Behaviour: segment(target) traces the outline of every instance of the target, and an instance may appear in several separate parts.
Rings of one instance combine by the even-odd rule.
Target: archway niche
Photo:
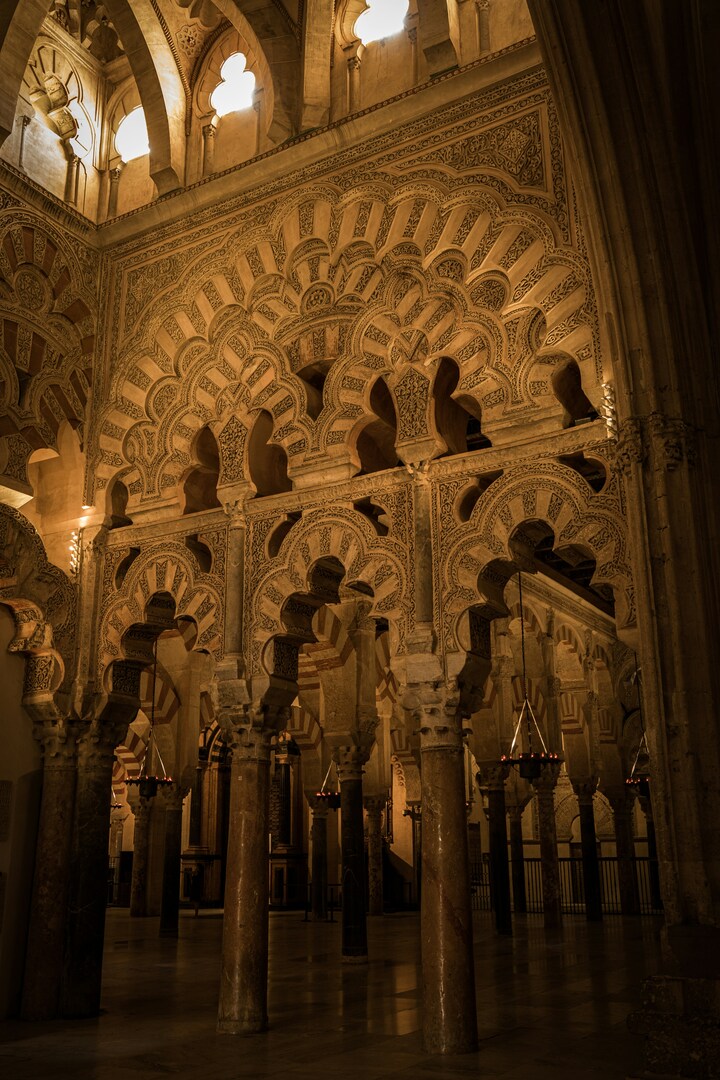
[[[248,443],[248,457],[250,477],[256,489],[257,498],[292,490],[292,486],[287,469],[287,455],[282,447],[270,442],[273,433],[274,423],[272,416],[268,411],[261,409],[253,426]]]
[[[397,467],[400,463],[396,450],[397,430],[397,417],[394,402],[385,379],[381,376],[375,381],[370,394],[370,406],[375,418],[364,427],[357,439],[357,452],[361,465],[361,474],[367,474]]]
[[[209,427],[205,426],[201,429],[196,438],[194,446],[194,456],[198,464],[186,477],[183,488],[184,499],[185,503],[183,513],[187,514],[216,508],[221,505],[217,496],[217,486],[219,475],[219,451],[216,439]]]
[[[554,530],[544,521],[534,519],[525,521],[515,530],[511,539],[511,547],[517,550],[521,560],[531,558],[534,562],[537,570],[587,601],[606,614],[614,617],[615,606],[613,590],[608,584],[592,582],[596,567],[596,561],[590,550],[581,544],[568,544],[556,549]]]
[[[581,373],[577,362],[571,358],[566,358],[559,363],[552,373],[551,380],[553,393],[563,409],[563,427],[566,428],[597,419],[598,413],[583,390]]]
[[[122,480],[118,478],[113,481],[108,489],[107,498],[107,509],[110,520],[110,530],[132,524],[132,520],[126,513],[129,496],[128,488]]]
[[[492,442],[482,433],[480,407],[474,399],[467,395],[461,395],[457,398],[452,396],[458,384],[460,375],[458,366],[455,361],[448,357],[442,357],[435,378],[433,389],[435,420],[438,431],[448,446],[447,456],[490,447]]]
[[[313,420],[317,419],[323,409],[323,392],[326,379],[331,366],[331,360],[323,359],[308,365],[297,372],[297,376],[302,382],[306,397],[307,407],[307,415]]]

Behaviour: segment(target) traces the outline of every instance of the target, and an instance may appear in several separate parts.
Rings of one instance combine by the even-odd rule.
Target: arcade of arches
[[[720,310],[715,171],[717,7],[708,0],[593,4],[556,0],[409,0],[386,38],[361,40],[378,0],[106,0],[7,0],[0,14],[0,652],[5,707],[0,725],[0,1015],[38,1021],[98,1014],[107,901],[134,919],[159,915],[161,936],[177,936],[181,908],[224,909],[217,1031],[267,1038],[268,907],[304,909],[318,922],[341,905],[339,963],[368,963],[368,918],[399,909],[420,910],[424,1051],[449,1055],[477,1048],[472,908],[487,905],[498,935],[511,934],[529,909],[557,936],[565,919],[655,916],[662,940],[660,971],[639,988],[632,1028],[645,1043],[648,1075],[719,1076],[720,772],[718,669],[708,647],[718,623],[717,374],[710,332]],[[526,697],[536,723],[520,732],[520,750],[548,750],[531,780],[505,763]]]

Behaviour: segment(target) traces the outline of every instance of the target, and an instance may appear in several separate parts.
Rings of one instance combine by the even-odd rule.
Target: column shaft
[[[561,893],[554,799],[554,781],[551,785],[539,782],[536,786],[538,807],[544,923],[545,927],[549,929],[558,927],[562,924]]]
[[[68,891],[70,881],[73,815],[76,778],[76,760],[74,749],[51,757],[47,745],[44,758],[42,795],[39,820],[21,1011],[22,1019],[31,1020],[53,1019],[58,1014],[63,968]]]
[[[165,822],[165,842],[164,846],[162,896],[159,935],[167,937],[178,937],[182,828],[182,817],[184,792],[180,789],[174,791],[174,785],[162,794],[166,801]]]
[[[510,813],[510,838],[511,860],[513,905],[515,913],[525,913],[527,909],[524,860],[524,850],[522,826],[522,811],[514,808]]]
[[[586,915],[588,920],[597,921],[602,919],[602,899],[600,875],[597,851],[597,846],[592,798],[588,800],[580,796],[579,801],[583,873]]]
[[[632,801],[626,798],[619,798],[612,801],[615,834],[621,909],[623,915],[637,915],[640,909],[632,815],[633,807]]]
[[[367,958],[367,938],[365,896],[365,863],[362,788],[362,775],[343,775],[344,770],[340,768],[342,872],[342,957],[344,962],[365,962]]]
[[[477,1048],[477,1036],[468,845],[467,834],[463,748],[461,743],[455,748],[422,748],[422,869],[421,934],[423,989],[423,1029],[425,1049],[431,1053],[464,1053]]]
[[[130,904],[130,917],[142,917],[147,915],[147,882],[148,868],[151,800],[140,796],[135,811],[135,817]]]
[[[270,766],[269,743],[258,735],[258,741],[246,747],[236,747],[233,753],[231,777],[229,842],[226,874],[218,1032],[230,1034],[251,1034],[267,1029],[268,919],[268,850]]]
[[[502,934],[512,934],[512,925],[508,854],[504,787],[500,785],[487,788],[489,829],[491,893],[497,931]]]
[[[71,882],[67,923],[67,948],[60,1011],[67,1017],[90,1017],[98,1014],[100,1006],[108,869],[108,841],[112,772],[115,740],[107,744],[81,748],[78,766]]]
[[[311,903],[313,920],[325,920],[327,912],[327,807],[313,807],[312,832],[312,865],[311,870],[312,882]]]
[[[368,861],[368,915],[373,916],[382,915],[384,907],[383,900],[383,847],[381,830],[382,808],[385,804],[385,800],[381,798],[368,798],[366,802],[367,825]]]

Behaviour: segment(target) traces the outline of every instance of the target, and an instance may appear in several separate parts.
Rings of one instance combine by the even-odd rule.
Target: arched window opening
[[[123,162],[126,163],[150,153],[149,142],[146,121],[143,108],[137,107],[129,113],[121,120],[115,135],[115,147]]]
[[[127,556],[119,563],[115,573],[115,587],[119,589],[122,585],[132,564],[140,553],[140,548],[133,546]]]
[[[289,491],[292,487],[287,471],[287,456],[282,447],[270,442],[273,432],[274,422],[270,412],[262,409],[255,422],[248,442],[248,454],[250,477],[257,490],[258,497]]]
[[[479,405],[469,397],[458,400],[451,397],[459,382],[459,368],[453,359],[445,357],[440,361],[433,388],[433,394],[435,405],[435,418],[438,431],[448,446],[449,455],[490,447],[492,442],[482,433]]]
[[[599,459],[586,457],[585,453],[581,452],[574,454],[561,456],[557,459],[563,464],[577,472],[590,486],[596,492],[600,492],[604,487],[607,481],[607,472],[605,467]]]
[[[354,509],[368,519],[379,536],[386,536],[390,530],[391,519],[383,507],[373,501],[369,496],[353,503]]]
[[[228,57],[224,62],[220,70],[221,80],[210,95],[210,104],[219,119],[230,113],[241,111],[252,106],[255,92],[255,75],[251,72],[246,70],[247,59],[243,53],[237,52]]]
[[[212,567],[212,553],[209,547],[199,538],[198,534],[192,534],[185,537],[185,546],[195,557],[202,572],[209,573]]]
[[[219,475],[219,452],[216,440],[210,428],[206,426],[199,433],[195,442],[194,455],[198,463],[197,467],[190,472],[185,481],[183,489],[185,498],[184,514],[188,514],[219,507],[220,503],[217,496],[217,486]]]
[[[580,369],[575,359],[567,359],[558,365],[554,371],[551,378],[553,393],[564,410],[563,421],[563,428],[572,427],[579,423],[587,422],[597,419],[598,413],[584,392]]]
[[[409,6],[409,0],[367,0],[367,8],[358,18],[355,23],[354,32],[364,45],[393,36],[401,32],[404,28],[404,22]]]
[[[132,524],[132,520],[127,516],[126,512],[129,495],[126,485],[120,480],[115,480],[109,492],[109,508],[111,521],[110,528],[112,529]]]
[[[307,402],[307,413],[311,419],[316,420],[322,410],[324,404],[323,393],[325,383],[331,364],[330,360],[321,360],[304,368],[297,373],[299,378],[303,381]]]
[[[461,522],[468,522],[475,507],[481,496],[494,481],[504,474],[501,469],[481,475],[475,478],[470,486],[464,489],[457,498],[455,509],[456,515]]]
[[[284,540],[293,527],[301,518],[301,512],[292,512],[287,515],[285,519],[276,526],[269,536],[267,542],[267,554],[271,559],[277,556]]]
[[[367,474],[400,466],[395,446],[397,437],[397,420],[393,400],[384,378],[379,377],[374,384],[370,396],[370,407],[376,418],[363,429],[357,440],[357,451],[361,464],[361,473]]]

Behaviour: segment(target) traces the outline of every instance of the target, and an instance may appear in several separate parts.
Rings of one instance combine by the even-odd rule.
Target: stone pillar
[[[134,809],[135,823],[134,827],[132,872],[130,900],[130,917],[142,917],[147,915],[147,883],[149,852],[149,837],[152,799],[139,796]]]
[[[365,48],[358,40],[344,50],[347,57],[348,78],[347,83],[347,101],[349,114],[356,112],[360,107],[360,73],[361,59]]]
[[[217,1029],[219,1033],[246,1035],[267,1029],[268,919],[268,861],[270,746],[272,732],[263,728],[251,727],[233,732],[230,807],[230,821],[224,910],[220,997]]]
[[[522,825],[523,808],[516,805],[509,808],[508,813],[510,824],[510,843],[512,882],[513,905],[515,913],[526,913],[527,907],[524,861],[524,849]]]
[[[76,781],[77,729],[62,721],[49,724],[34,723],[35,734],[41,744],[43,756],[43,783],[37,841],[21,1009],[22,1018],[28,1020],[45,1020],[55,1018],[58,1013],[63,967],[68,890],[70,881],[73,814]]]
[[[412,85],[417,86],[419,79],[418,46],[418,31],[416,25],[410,25],[407,29],[408,37],[411,44],[411,61]]]
[[[192,789],[190,807],[190,815],[188,845],[191,849],[203,848],[203,806],[205,773],[208,767],[207,754],[206,750],[202,752],[205,756],[199,758],[199,762],[196,768]]]
[[[278,784],[279,813],[278,820],[278,844],[282,847],[288,849],[291,845],[292,808],[291,803],[291,767],[289,754],[276,755],[276,765]]]
[[[478,49],[479,55],[486,55],[490,50],[490,23],[489,0],[475,0]]]
[[[213,123],[208,123],[202,127],[203,145],[203,162],[202,171],[203,177],[207,177],[213,174],[214,170],[214,164],[215,142],[217,132]]]
[[[97,1015],[100,1005],[105,919],[107,900],[108,852],[112,774],[115,747],[125,735],[128,721],[104,724],[96,719],[79,744],[71,881],[67,920],[67,944],[61,1002],[61,1014],[66,1017],[88,1017]]]
[[[317,921],[325,920],[327,913],[327,830],[328,808],[325,800],[312,795],[307,798],[312,811],[312,831],[311,836],[312,846],[311,885],[311,910],[313,919]]]
[[[602,894],[595,827],[593,798],[597,785],[597,778],[590,778],[586,780],[572,780],[572,786],[578,800],[580,821],[583,874],[586,914],[587,919],[591,921],[602,921]]]
[[[355,746],[340,746],[333,752],[340,784],[341,803],[342,893],[342,960],[347,963],[367,963],[367,938],[365,896],[365,863],[362,782],[363,766],[368,758],[367,752]]]
[[[544,921],[545,929],[559,928],[562,922],[561,901],[561,888],[557,842],[554,793],[559,773],[559,764],[546,762],[542,766],[542,773],[539,779],[533,781],[537,799],[540,846]]]
[[[663,903],[661,891],[655,826],[650,799],[649,797],[641,797],[639,801],[646,820],[648,866],[649,881],[652,907],[659,910],[663,908]]]
[[[65,191],[65,201],[71,205],[75,206],[77,202],[79,168],[80,160],[78,156],[71,152],[67,164]]]
[[[181,860],[183,803],[187,791],[176,783],[161,788],[161,796],[165,804],[165,838],[163,862],[163,877],[159,936],[178,937]]]
[[[630,792],[622,791],[615,795],[607,795],[613,811],[621,911],[623,915],[637,915],[640,910],[637,870],[635,860],[635,846],[633,824],[634,797]]]
[[[469,862],[465,800],[464,753],[461,722],[457,714],[457,699],[428,686],[419,692],[420,706],[414,710],[420,729],[422,803],[422,869],[421,936],[423,992],[423,1032],[425,1049],[431,1053],[465,1053],[477,1048],[477,1036]]]
[[[373,916],[382,915],[384,910],[383,897],[383,847],[381,831],[382,814],[387,802],[385,796],[367,796],[364,801],[367,816],[368,866],[368,915]]]
[[[478,777],[481,792],[487,798],[488,806],[491,899],[495,917],[495,925],[499,934],[512,934],[512,925],[507,836],[505,797],[505,781],[508,775],[508,767],[483,767]]]

